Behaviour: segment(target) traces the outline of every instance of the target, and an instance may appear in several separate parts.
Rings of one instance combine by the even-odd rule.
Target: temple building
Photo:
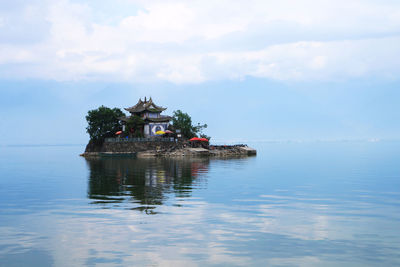
[[[152,98],[148,99],[147,101],[146,96],[143,102],[140,98],[137,104],[124,110],[128,111],[131,115],[132,116],[122,118],[120,119],[124,122],[127,122],[130,117],[136,115],[142,118],[145,123],[143,129],[143,135],[146,137],[150,137],[157,136],[156,132],[161,131],[165,131],[168,129],[169,123],[172,118],[173,117],[161,115],[161,112],[167,109],[154,104]]]

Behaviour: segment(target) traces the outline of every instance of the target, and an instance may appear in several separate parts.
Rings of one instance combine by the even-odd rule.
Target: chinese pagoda
[[[132,116],[121,118],[121,121],[126,123],[131,117],[136,115],[142,118],[145,123],[143,129],[143,135],[146,137],[152,137],[157,136],[157,131],[165,131],[168,129],[169,123],[172,118],[173,117],[161,115],[162,110],[163,111],[167,109],[162,107],[155,105],[151,97],[148,101],[145,96],[144,101],[140,98],[137,104],[124,110],[128,111]]]

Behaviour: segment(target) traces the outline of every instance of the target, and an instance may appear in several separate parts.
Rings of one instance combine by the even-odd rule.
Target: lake
[[[395,266],[400,266],[400,142],[311,142],[306,143],[268,143],[250,144],[258,150],[257,157],[226,159],[212,159],[206,158],[178,160],[158,159],[105,158],[98,160],[88,160],[79,156],[85,146],[0,147],[0,266]]]

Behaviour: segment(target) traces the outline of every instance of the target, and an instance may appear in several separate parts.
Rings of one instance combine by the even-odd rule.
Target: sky
[[[214,140],[224,142],[254,140],[266,141],[283,140],[392,140],[400,138],[400,0],[299,0],[295,1],[243,0],[228,1],[194,0],[115,0],[111,1],[59,0],[0,0],[0,137],[0,145],[29,144],[85,144],[88,140],[85,117],[87,111],[101,105],[123,108],[134,105],[140,97],[151,96],[157,104],[168,108],[164,114],[171,115],[174,110],[180,109],[192,116],[193,122],[208,123],[206,132]]]

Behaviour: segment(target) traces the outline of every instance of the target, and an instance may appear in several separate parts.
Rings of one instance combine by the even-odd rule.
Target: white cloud
[[[281,80],[326,80],[373,76],[392,79],[400,75],[400,3],[392,1],[378,1],[358,0],[349,2],[342,0],[263,1],[259,0],[244,1],[136,1],[120,0],[109,4],[118,6],[124,14],[129,13],[126,9],[134,4],[137,8],[112,24],[108,23],[109,19],[99,20],[94,18],[99,11],[91,3],[63,0],[39,2],[34,5],[15,4],[0,11],[2,29],[8,27],[9,34],[0,35],[0,73],[1,77],[71,80],[151,81],[158,80],[180,83],[197,83],[209,80],[230,79],[241,79],[247,76],[262,77]],[[23,11],[18,28],[13,30],[8,21],[15,21],[20,14],[18,10]],[[41,35],[32,35],[32,24],[40,26]],[[22,38],[24,34],[32,38]]]

